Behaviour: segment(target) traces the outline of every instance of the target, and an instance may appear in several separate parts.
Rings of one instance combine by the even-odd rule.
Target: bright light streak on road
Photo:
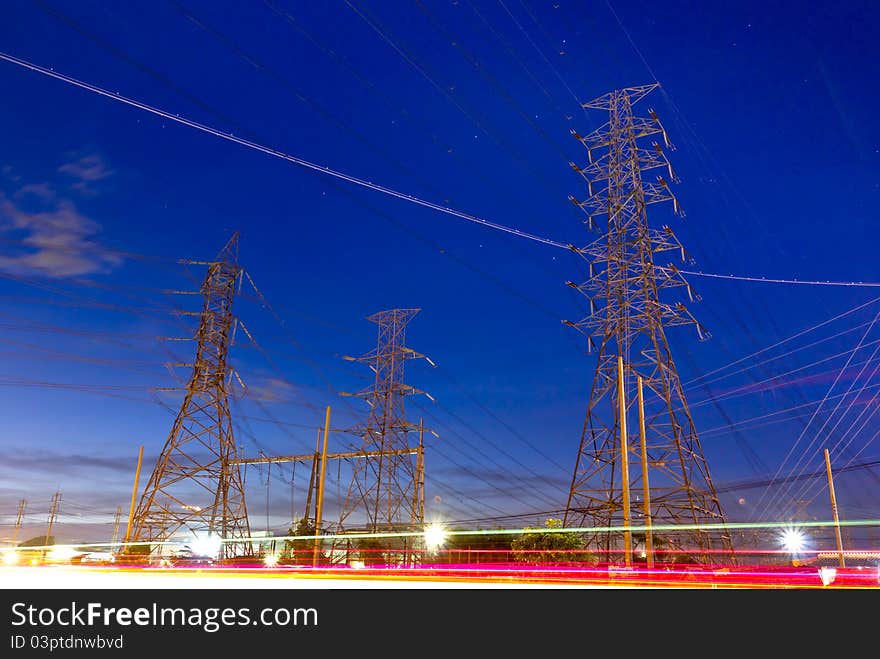
[[[837,571],[834,567],[823,567],[819,569],[819,575],[823,585],[827,586],[834,582],[836,577]]]
[[[708,524],[652,525],[651,529],[655,532],[667,531],[680,532],[689,531],[785,529],[789,530],[816,529],[834,527],[836,523],[832,521],[793,522],[752,522],[717,524]],[[424,537],[424,530],[413,532],[392,532],[333,534],[293,536],[272,536],[275,541],[292,541],[296,542],[320,540],[331,541],[340,539],[353,542],[360,539],[403,538]],[[161,541],[119,542],[115,543],[103,542],[69,544],[57,543],[46,548],[68,547],[80,551],[96,548],[105,548],[110,544],[119,548],[150,545],[154,547],[161,546],[173,548],[187,546],[186,542],[169,540]],[[445,530],[446,538],[457,537],[504,535],[514,536],[534,533],[534,529],[524,528],[453,530]],[[622,531],[623,526],[607,526],[605,527],[576,527],[542,528],[541,532],[545,534],[558,533],[578,533],[586,536],[592,534]],[[216,554],[220,552],[218,543],[265,542],[265,536],[257,536],[246,538],[220,539],[216,536],[211,536],[211,543],[206,548]],[[880,527],[880,520],[839,520],[839,526],[856,528],[863,527]],[[646,527],[631,524],[628,529],[635,533],[646,531]],[[7,553],[15,550],[11,547],[0,548],[0,553]],[[197,548],[190,543],[191,549],[195,552]],[[212,555],[207,553],[199,555]]]
[[[70,559],[77,555],[77,552],[72,548],[65,546],[56,546],[50,550],[47,557],[50,562],[65,562],[70,561]]]
[[[351,569],[342,567],[328,568],[294,567],[279,565],[269,570],[256,562],[254,565],[201,568],[133,568],[62,566],[0,568],[0,581],[8,588],[46,589],[63,588],[81,589],[100,588],[126,589],[147,588],[178,588],[182,589],[243,588],[301,589],[316,588],[535,588],[619,588],[800,589],[880,589],[876,568],[837,568],[831,581],[829,573],[807,567],[763,566],[745,568],[693,567],[652,569],[599,566],[572,568],[474,564],[429,567],[416,569],[384,568]]]

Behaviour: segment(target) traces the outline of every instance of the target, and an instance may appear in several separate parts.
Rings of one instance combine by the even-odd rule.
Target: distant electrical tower
[[[238,236],[236,232],[213,262],[186,261],[190,264],[206,265],[208,269],[200,291],[203,296],[203,305],[199,317],[196,354],[185,396],[166,442],[138,504],[130,542],[162,542],[183,531],[199,540],[223,539],[219,557],[224,558],[252,553],[243,485],[228,403],[227,390],[232,373],[226,359],[234,334],[233,300],[242,270],[237,262]]]
[[[591,315],[578,322],[564,321],[587,335],[590,349],[597,349],[597,364],[565,514],[566,526],[619,527],[658,525],[717,525],[707,530],[660,531],[646,534],[646,545],[666,543],[708,563],[711,551],[724,551],[732,561],[732,547],[729,533],[716,527],[725,521],[663,328],[678,325],[694,325],[701,339],[708,335],[682,303],[666,304],[659,297],[659,290],[684,286],[693,301],[691,288],[674,265],[658,266],[654,260],[666,252],[686,253],[670,228],[652,229],[647,223],[646,206],[672,200],[674,212],[683,216],[669,184],[678,181],[663,150],[672,147],[654,110],[648,110],[649,117],[634,116],[632,106],[659,85],[654,84],[612,91],[582,106],[609,112],[609,121],[585,137],[572,133],[588,149],[589,165],[572,167],[588,181],[589,197],[586,201],[571,200],[587,214],[586,224],[593,230],[595,217],[606,216],[607,226],[600,238],[583,248],[571,248],[589,262],[589,277],[583,284],[567,283],[588,298]],[[609,556],[622,549],[628,564],[630,559],[630,532],[601,531],[586,538],[590,546]],[[667,174],[649,182],[643,172],[657,168]],[[663,145],[655,141],[642,147],[642,138],[661,136]],[[630,503],[630,489],[643,501]]]
[[[119,535],[119,531],[122,511],[122,507],[118,506],[114,517],[113,528],[111,539],[111,551],[115,550]]]
[[[377,348],[360,357],[345,357],[350,361],[365,363],[374,371],[373,386],[352,395],[363,398],[371,407],[366,423],[351,431],[362,437],[362,452],[369,456],[355,460],[352,480],[341,509],[339,525],[342,530],[350,516],[357,512],[364,516],[366,528],[373,532],[381,530],[408,530],[421,527],[424,521],[422,427],[406,420],[404,406],[405,396],[423,392],[403,383],[405,362],[411,359],[426,357],[405,346],[406,326],[420,309],[393,309],[373,314],[367,318],[378,325]],[[419,432],[419,449],[410,446],[410,436]]]
[[[44,543],[44,546],[48,546],[52,537],[52,530],[55,522],[58,516],[61,500],[61,492],[59,491],[54,493],[52,499],[50,512],[47,524],[47,530]]]
[[[25,509],[27,504],[26,500],[23,497],[20,501],[13,533],[12,540],[11,544],[13,547],[17,545],[17,541],[23,518]]]

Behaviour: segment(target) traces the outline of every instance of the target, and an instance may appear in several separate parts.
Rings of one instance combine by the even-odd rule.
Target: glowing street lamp
[[[806,544],[806,539],[803,533],[796,529],[792,528],[783,531],[782,535],[780,538],[780,543],[787,552],[793,555],[796,555],[802,552]]]
[[[432,523],[425,528],[424,535],[424,539],[426,547],[429,551],[434,551],[440,548],[445,543],[447,535],[445,530],[441,524],[437,523]]]
[[[198,556],[204,556],[212,558],[216,558],[219,554],[222,547],[222,540],[219,536],[210,535],[201,537],[196,536],[191,546],[193,553]]]
[[[278,554],[272,553],[265,556],[263,561],[265,566],[268,568],[274,568],[278,563],[280,558]]]
[[[18,563],[19,559],[19,554],[14,550],[3,551],[3,563],[6,565],[14,565]]]

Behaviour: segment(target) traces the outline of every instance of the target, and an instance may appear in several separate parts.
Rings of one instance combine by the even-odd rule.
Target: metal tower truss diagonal
[[[199,317],[196,354],[185,395],[168,437],[141,497],[135,513],[131,541],[160,543],[176,537],[190,541],[223,543],[218,550],[221,558],[251,554],[250,533],[241,473],[233,432],[227,393],[231,371],[227,359],[234,332],[233,301],[240,281],[241,269],[237,262],[238,236],[236,232],[213,262],[187,262],[207,266],[207,273],[201,287],[203,305]]]
[[[601,216],[608,224],[597,240],[583,248],[571,248],[588,262],[587,281],[567,284],[587,297],[590,315],[579,322],[563,321],[586,335],[590,350],[597,352],[597,363],[564,519],[567,526],[608,527],[689,524],[688,531],[656,533],[656,544],[676,548],[705,563],[714,551],[732,552],[730,535],[716,526],[725,522],[667,340],[665,327],[693,325],[702,340],[709,335],[681,302],[668,303],[659,299],[662,289],[685,288],[691,301],[698,299],[675,265],[655,264],[655,260],[675,251],[686,259],[684,249],[667,225],[658,230],[648,226],[646,208],[652,204],[671,200],[675,214],[683,215],[670,185],[678,180],[664,152],[672,146],[654,110],[645,117],[633,115],[633,105],[659,85],[655,84],[612,91],[583,106],[608,111],[610,120],[585,137],[571,132],[587,148],[588,165],[571,165],[587,182],[589,197],[586,201],[571,200],[587,214],[585,222],[592,230]],[[608,530],[588,535],[587,541],[597,550],[619,561],[621,548],[628,549],[628,535]],[[645,477],[650,486],[648,510],[637,502],[629,503],[628,487],[640,494]],[[647,473],[639,469],[641,433],[645,437]],[[644,413],[641,417],[637,403],[639,377],[643,386]],[[707,530],[693,530],[693,525],[715,524]],[[649,181],[648,170],[661,172]],[[637,429],[627,437],[626,427]]]
[[[367,318],[378,325],[377,348],[360,357],[346,357],[346,359],[367,364],[374,373],[374,382],[370,387],[353,395],[364,399],[371,408],[365,423],[350,432],[362,437],[362,452],[371,456],[354,461],[352,479],[342,506],[339,523],[340,530],[352,525],[375,532],[381,530],[412,530],[421,528],[424,514],[419,493],[421,478],[419,460],[420,451],[410,445],[410,436],[420,432],[420,426],[406,420],[404,402],[407,396],[423,392],[403,383],[405,362],[415,358],[428,358],[405,346],[406,327],[420,309],[393,309],[373,314]]]

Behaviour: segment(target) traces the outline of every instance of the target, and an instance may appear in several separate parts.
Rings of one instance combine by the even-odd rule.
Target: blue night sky
[[[408,416],[435,429],[427,450],[427,517],[455,521],[564,508],[595,364],[581,337],[559,321],[584,317],[584,301],[564,283],[584,278],[583,261],[568,251],[514,237],[304,169],[0,61],[0,472],[0,539],[6,536],[20,497],[28,499],[28,526],[44,530],[51,494],[62,491],[59,539],[107,536],[117,505],[127,509],[137,449],[145,445],[145,478],[167,435],[180,394],[171,390],[188,374],[165,364],[189,361],[193,344],[156,338],[192,335],[191,319],[172,312],[198,309],[198,297],[169,294],[168,290],[197,290],[204,268],[177,259],[210,259],[238,229],[241,262],[283,323],[245,286],[236,311],[261,348],[240,337],[231,358],[249,393],[237,386],[233,408],[238,440],[247,453],[310,453],[325,404],[333,406],[333,426],[348,428],[366,415],[366,405],[335,394],[368,386],[367,367],[340,359],[370,350],[376,338],[367,314],[394,307],[421,307],[408,332],[408,343],[438,363],[410,362],[406,381],[434,395],[408,400]],[[637,107],[656,110],[677,149],[668,155],[682,179],[675,191],[688,216],[679,220],[668,207],[650,207],[652,225],[670,224],[695,261],[688,270],[772,278],[879,282],[876,228],[880,186],[876,36],[880,7],[875,2],[576,2],[569,0],[254,1],[168,0],[120,3],[85,0],[6,0],[0,10],[0,51],[334,169],[552,240],[583,245],[593,240],[567,196],[586,197],[585,183],[567,164],[587,160],[571,129],[585,135],[607,118],[578,105],[612,89],[660,80],[662,86]],[[702,343],[688,327],[666,332],[684,382],[749,357],[685,388],[723,506],[733,521],[792,515],[795,499],[809,502],[807,515],[828,518],[827,492],[820,478],[768,490],[727,486],[823,469],[821,447],[830,447],[838,468],[879,458],[876,375],[878,288],[759,283],[689,276],[703,302],[688,306],[713,335]],[[307,466],[246,471],[252,528],[259,530],[268,525],[282,530],[304,506]],[[880,468],[842,472],[836,484],[843,518],[875,518]],[[328,517],[348,483],[328,471]],[[756,357],[747,356],[859,306],[863,307]],[[775,491],[783,504],[764,510]],[[336,449],[356,440],[339,434]]]

